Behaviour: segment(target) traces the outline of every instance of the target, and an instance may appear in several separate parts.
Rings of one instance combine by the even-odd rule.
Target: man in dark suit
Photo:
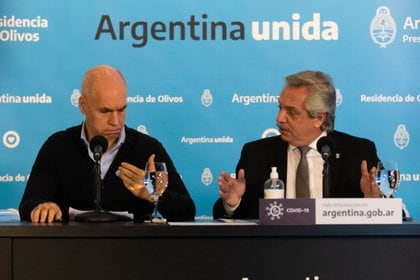
[[[236,179],[223,171],[218,180],[220,197],[213,207],[213,215],[215,219],[224,217],[248,219],[258,218],[258,200],[263,197],[263,187],[265,180],[269,178],[271,167],[278,167],[279,177],[286,185],[285,193],[287,198],[301,197],[297,191],[296,177],[297,169],[301,156],[299,147],[309,147],[306,157],[309,169],[309,198],[322,198],[322,180],[323,160],[316,146],[318,140],[322,137],[328,135],[335,142],[335,151],[329,158],[331,182],[329,197],[380,197],[380,192],[375,181],[376,165],[379,160],[374,143],[366,139],[356,137],[333,130],[335,117],[336,98],[335,89],[330,76],[318,71],[305,71],[286,77],[286,84],[279,98],[279,110],[276,121],[281,135],[251,142],[244,145],[236,170]]]

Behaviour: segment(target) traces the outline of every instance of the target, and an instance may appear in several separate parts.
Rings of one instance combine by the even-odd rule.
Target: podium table
[[[300,279],[338,280],[351,279],[393,279],[420,279],[420,222],[414,221],[396,225],[302,225],[286,226],[234,225],[215,223],[203,224],[169,225],[138,224],[130,222],[121,223],[87,224],[70,223],[66,224],[39,225],[27,223],[7,224],[0,224],[0,280],[69,279],[195,279],[283,279],[287,280]]]

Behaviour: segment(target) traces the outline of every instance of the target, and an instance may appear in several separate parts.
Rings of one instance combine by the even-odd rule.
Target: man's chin
[[[120,134],[106,134],[108,135],[104,135],[106,139],[107,139],[109,143],[113,143],[114,142],[118,139],[119,135]]]
[[[118,138],[120,134],[121,131],[106,131],[108,132],[104,132],[104,136],[108,138]]]
[[[295,138],[291,137],[291,135],[289,134],[281,133],[280,137],[281,137],[282,140],[288,143],[293,145],[293,142],[295,142]]]
[[[288,142],[288,140],[290,140],[289,134],[288,133],[284,131],[280,131],[280,136],[282,140]]]

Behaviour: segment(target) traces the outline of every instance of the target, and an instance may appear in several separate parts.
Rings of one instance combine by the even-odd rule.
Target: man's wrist
[[[239,198],[239,201],[234,205],[233,206],[229,205],[224,201],[223,202],[223,206],[227,215],[230,216],[232,216],[237,208],[239,207],[241,200],[241,198]]]

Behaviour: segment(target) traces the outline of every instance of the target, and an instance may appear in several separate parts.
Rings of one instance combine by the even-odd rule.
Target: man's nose
[[[277,117],[276,119],[277,123],[284,123],[286,119],[286,112],[283,110],[279,110],[278,115],[277,113]]]
[[[118,113],[117,111],[113,111],[113,113],[112,111],[109,117],[109,121],[108,119],[109,124],[115,125],[118,124]]]

